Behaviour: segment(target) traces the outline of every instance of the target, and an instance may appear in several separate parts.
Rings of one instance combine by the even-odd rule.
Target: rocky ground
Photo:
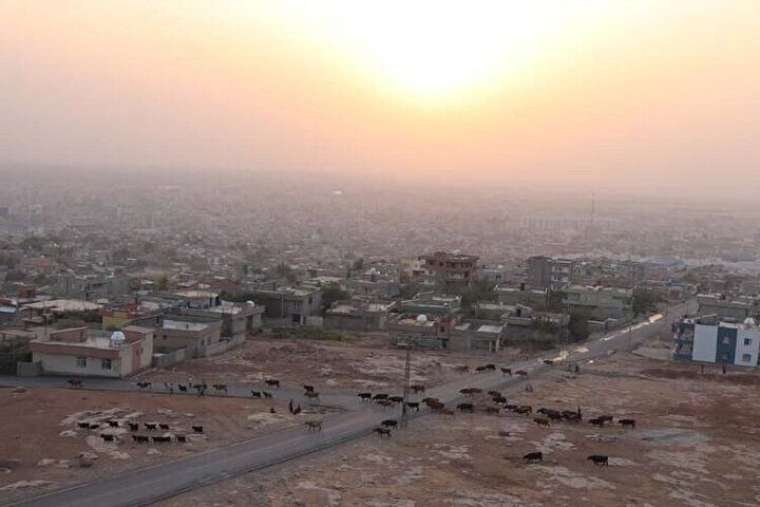
[[[0,389],[0,503],[80,482],[113,475],[131,468],[146,466],[189,455],[301,423],[298,417],[291,416],[283,402],[211,397],[175,396],[141,393],[103,392],[68,389]],[[188,443],[134,443],[128,428],[128,422],[140,423],[140,435],[187,435]],[[169,430],[146,431],[145,422],[169,424]],[[204,435],[194,434],[191,425],[203,425]],[[102,433],[116,435],[113,443],[103,441]],[[82,429],[80,423],[99,424],[98,429]],[[109,426],[106,420],[116,420],[119,426],[115,428]]]
[[[284,387],[301,388],[302,384],[316,385],[317,390],[400,390],[403,384],[405,355],[403,351],[390,347],[388,338],[359,339],[348,342],[337,342],[296,339],[258,337],[247,341],[243,346],[218,356],[187,361],[169,369],[150,371],[140,377],[155,382],[186,382],[190,378],[199,381],[204,378],[209,384],[218,383],[260,385],[265,378],[278,378]],[[517,349],[507,349],[495,357],[433,352],[419,353],[412,356],[412,381],[430,386],[439,384],[458,376],[455,366],[466,365],[474,367],[484,362],[511,362],[520,355]]]
[[[531,383],[534,392],[505,393],[512,402],[559,409],[582,410],[585,419],[602,414],[636,419],[636,429],[624,429],[617,423],[601,428],[588,424],[556,423],[547,428],[535,424],[532,416],[521,416],[502,411],[499,415],[487,415],[481,410],[474,414],[432,415],[413,420],[407,429],[395,431],[391,438],[372,437],[262,473],[251,474],[183,495],[164,503],[164,507],[195,506],[342,506],[407,507],[436,505],[470,506],[676,506],[699,507],[752,506],[760,504],[760,392],[755,387],[760,378],[755,371],[730,372],[724,376],[719,369],[708,368],[703,375],[694,365],[679,365],[627,354],[584,365],[577,376],[558,369]],[[543,463],[526,464],[521,457],[536,450],[545,454]],[[609,466],[596,466],[586,458],[593,454],[609,455]],[[486,405],[485,400],[475,400],[480,409]]]

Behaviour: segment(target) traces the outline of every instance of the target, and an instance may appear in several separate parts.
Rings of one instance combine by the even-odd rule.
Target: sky
[[[608,187],[726,194],[760,191],[760,4],[757,0],[475,1],[207,0],[0,0],[0,162],[103,167],[201,168],[209,171],[262,170],[337,173],[355,178],[378,177],[404,182],[447,181],[509,186],[526,183],[603,189]]]

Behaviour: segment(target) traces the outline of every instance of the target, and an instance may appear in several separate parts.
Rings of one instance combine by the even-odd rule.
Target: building
[[[47,374],[81,376],[110,377],[119,378],[126,377],[151,366],[153,350],[154,330],[135,326],[127,326],[123,330],[108,334],[98,333],[83,327],[58,330],[49,332],[46,336],[31,341],[29,345],[32,353],[32,362],[38,365],[41,372]]]
[[[375,331],[385,329],[385,326],[389,311],[395,306],[395,303],[350,301],[339,301],[335,303],[326,311],[323,324],[325,329],[331,329],[351,331]]]
[[[563,289],[564,297],[562,303],[567,309],[568,314],[580,313],[595,321],[620,320],[629,320],[633,317],[632,296],[632,290],[618,288],[591,286],[571,286]]]
[[[222,346],[218,345],[222,338],[221,334],[223,322],[219,317],[205,317],[196,315],[176,314],[164,316],[156,333],[155,347],[158,352],[169,352],[185,348],[185,357],[204,357],[217,352]]]
[[[433,316],[451,316],[459,312],[461,308],[461,296],[438,295],[427,293],[429,294],[419,294],[414,299],[401,301],[399,305],[400,312],[406,314]]]
[[[309,317],[319,315],[322,309],[322,294],[320,288],[312,287],[293,288],[289,286],[270,289],[258,289],[253,292],[253,299],[256,304],[264,307],[264,317],[268,319],[279,320],[286,324],[305,325]]]
[[[527,259],[528,269],[528,283],[532,288],[559,290],[569,286],[573,280],[573,274],[575,261],[568,259],[555,259],[543,256],[534,256]]]
[[[470,286],[477,278],[478,270],[477,265],[478,257],[476,256],[442,252],[436,252],[432,254],[420,256],[419,259],[423,263],[423,267],[429,276],[433,278],[438,284],[444,287],[463,287]]]
[[[215,306],[203,311],[188,311],[189,314],[221,318],[222,322],[221,335],[224,338],[229,338],[235,340],[243,340],[248,336],[258,331],[262,328],[262,316],[265,310],[262,306],[256,304],[252,301],[243,304],[239,304],[223,301],[221,305]]]
[[[714,315],[723,320],[730,320],[736,322],[741,322],[750,317],[754,317],[757,313],[757,309],[755,300],[750,298],[730,298],[721,294],[701,294],[696,297],[699,305],[698,312],[701,315]]]
[[[741,366],[754,367],[758,366],[758,362],[760,347],[760,329],[753,319],[747,319],[743,324],[724,322],[712,317],[692,319],[684,319],[673,324],[674,340],[673,359],[678,360],[686,360],[707,363],[730,364]]]

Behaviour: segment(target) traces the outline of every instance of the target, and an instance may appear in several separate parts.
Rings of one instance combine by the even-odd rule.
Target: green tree
[[[337,284],[330,284],[322,289],[322,309],[323,315],[331,305],[337,301],[348,299],[351,295]]]
[[[635,317],[656,311],[657,305],[661,300],[658,294],[651,290],[642,288],[638,288],[633,290],[632,303],[632,310]]]
[[[586,316],[579,313],[572,313],[569,320],[568,329],[571,338],[575,341],[581,341],[587,339],[590,335],[590,329],[588,323],[588,319]]]

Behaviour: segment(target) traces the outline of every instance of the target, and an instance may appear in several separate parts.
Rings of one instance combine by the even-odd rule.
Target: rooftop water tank
[[[120,348],[126,340],[125,334],[121,331],[116,331],[112,333],[110,339],[110,343],[112,348]]]

